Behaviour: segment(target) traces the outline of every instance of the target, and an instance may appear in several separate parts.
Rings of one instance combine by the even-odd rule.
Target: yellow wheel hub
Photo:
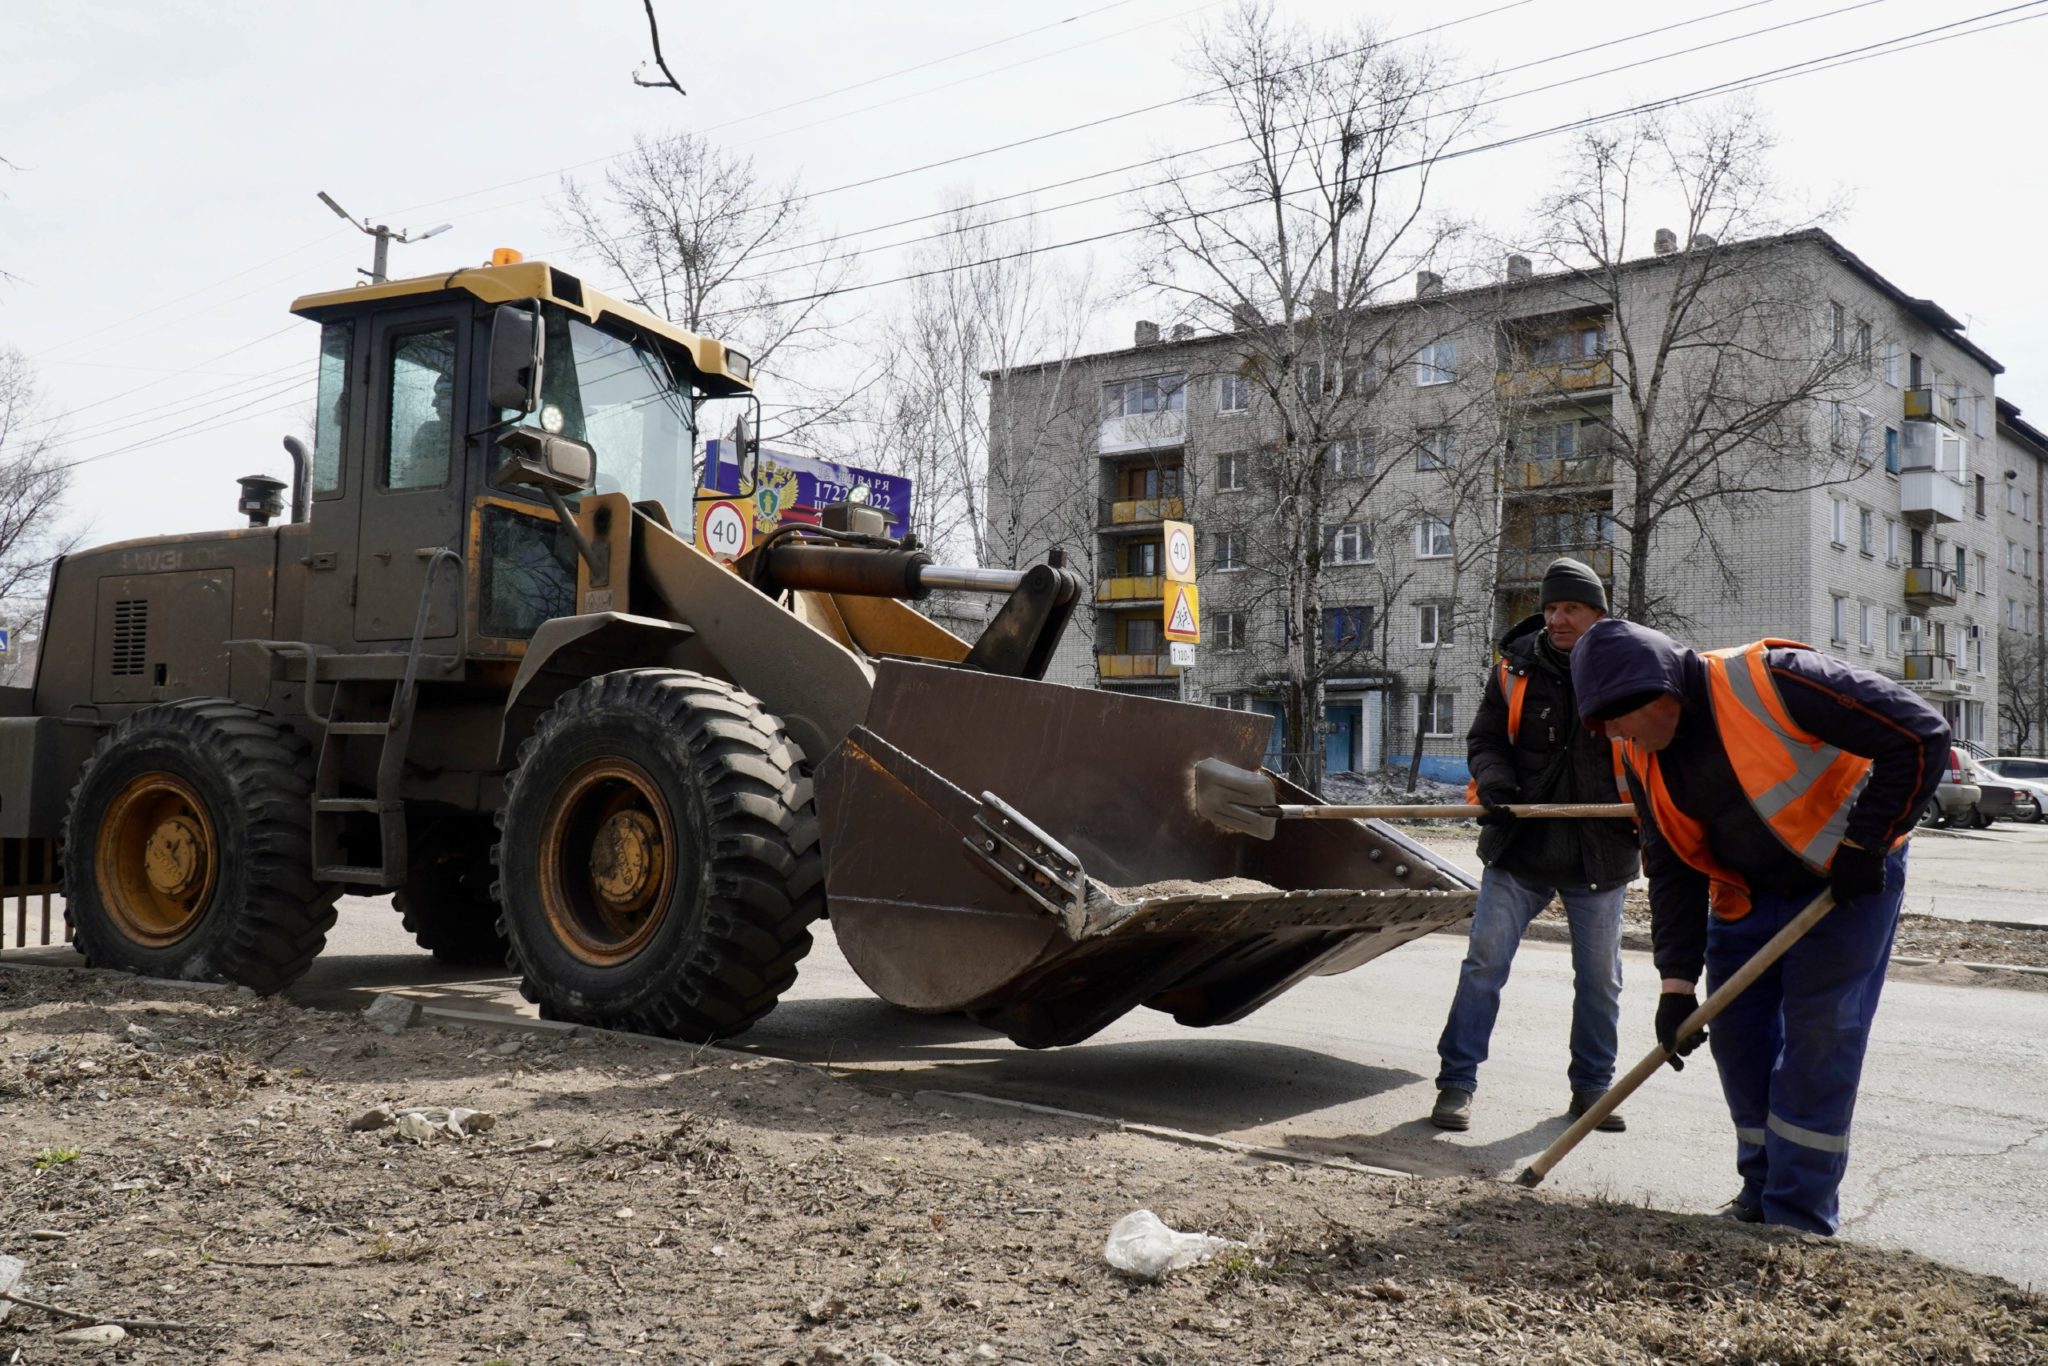
[[[555,795],[544,819],[538,871],[542,904],[556,940],[581,960],[600,967],[623,963],[645,948],[667,916],[676,883],[675,833],[667,802],[651,775],[629,759],[605,758],[590,761],[571,774]]]
[[[220,861],[215,832],[203,802],[191,785],[173,774],[155,771],[133,777],[116,795],[98,829],[95,850],[96,879],[102,902],[124,935],[136,942],[158,948],[173,943],[190,933],[206,909],[216,888]]]

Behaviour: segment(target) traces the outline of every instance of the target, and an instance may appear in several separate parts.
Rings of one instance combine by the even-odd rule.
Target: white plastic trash
[[[1214,1235],[1179,1232],[1164,1224],[1152,1211],[1143,1208],[1119,1219],[1112,1227],[1103,1252],[1107,1260],[1116,1269],[1152,1280],[1169,1271],[1202,1264],[1224,1249],[1243,1245]]]

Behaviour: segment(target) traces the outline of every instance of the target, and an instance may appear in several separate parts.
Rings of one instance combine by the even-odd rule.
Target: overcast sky
[[[953,164],[818,196],[812,208],[825,227],[848,233],[934,209],[946,193],[1010,194],[1215,139],[1211,115],[1183,104],[980,156],[986,149],[1188,93],[1179,59],[1189,24],[1220,17],[1228,0],[1073,0],[1028,7],[877,0],[710,6],[658,0],[666,55],[690,95],[635,88],[629,75],[649,54],[640,0],[435,0],[272,3],[243,0],[11,0],[0,7],[0,157],[0,271],[0,339],[36,360],[65,456],[80,460],[73,513],[94,541],[232,525],[235,475],[289,472],[277,442],[309,407],[315,328],[286,312],[295,294],[351,284],[371,245],[314,198],[323,188],[353,212],[402,228],[454,227],[428,243],[394,247],[393,274],[448,270],[512,245],[608,283],[603,271],[564,252],[548,206],[563,173],[594,176],[637,135],[699,130],[816,192],[954,157]],[[1779,173],[1814,199],[1848,196],[1835,234],[1908,293],[1936,298],[2007,368],[1998,392],[2048,421],[2048,272],[2041,264],[2040,92],[2048,60],[2048,0],[1658,0],[1526,0],[1420,7],[1279,0],[1283,12],[1326,24],[1381,14],[1391,35],[1469,15],[1431,40],[1478,70],[1499,70],[1722,10],[1720,17],[1499,77],[1496,94],[1570,83],[1492,106],[1486,141],[1989,14],[2029,22],[1764,86],[1753,95],[1780,132]],[[1444,180],[1440,206],[1510,238],[1554,174],[1563,138],[1467,157]],[[1111,202],[1043,214],[1041,236],[1055,243],[1127,225],[1128,211]],[[866,281],[899,274],[914,226],[860,236]],[[1113,240],[1065,253],[1114,281],[1128,250]],[[1093,342],[1121,345],[1140,306],[1131,302],[1100,319]],[[1035,197],[1040,209],[1130,182],[1115,177]],[[1704,50],[1605,76],[1601,69],[1707,44]],[[861,297],[870,319],[889,306],[890,289]]]

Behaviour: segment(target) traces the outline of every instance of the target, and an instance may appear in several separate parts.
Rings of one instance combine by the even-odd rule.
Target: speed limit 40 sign
[[[1189,584],[1196,582],[1196,574],[1193,527],[1187,522],[1168,520],[1163,522],[1164,576],[1169,582]]]
[[[728,562],[743,556],[751,548],[752,524],[737,502],[729,500],[717,500],[702,505],[698,520],[698,545],[708,555],[715,559]]]

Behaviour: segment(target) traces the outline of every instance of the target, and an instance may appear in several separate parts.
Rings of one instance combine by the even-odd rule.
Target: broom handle
[[[1680,1025],[1674,1037],[1682,1041],[1703,1028],[1835,906],[1832,891],[1825,889],[1721,985]],[[1660,1044],[1649,1052],[1519,1175],[1518,1184],[1532,1188],[1590,1132],[1673,1055]]]
[[[1398,819],[1475,818],[1487,814],[1489,808],[1479,805],[1360,805],[1288,804],[1270,808],[1280,819]],[[1636,811],[1629,803],[1582,804],[1510,804],[1503,808],[1519,818],[1632,818]]]

